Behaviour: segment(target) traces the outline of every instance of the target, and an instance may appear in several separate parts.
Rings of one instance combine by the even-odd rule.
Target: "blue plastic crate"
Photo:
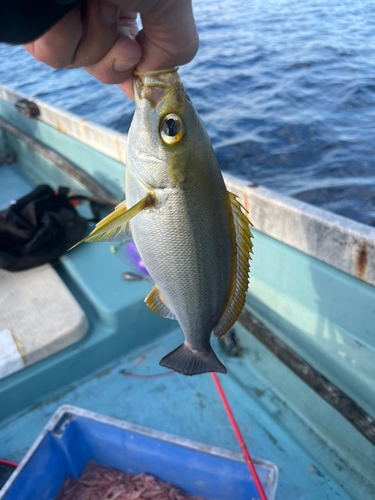
[[[1,491],[0,500],[53,500],[58,493],[67,475],[78,478],[88,461],[92,460],[104,466],[135,474],[143,472],[151,474],[165,481],[170,481],[185,491],[214,500],[251,500],[258,497],[256,489],[242,455],[142,427],[70,406],[62,406],[56,412]],[[265,490],[268,500],[274,500],[278,475],[277,466],[267,461],[255,460],[256,469]]]

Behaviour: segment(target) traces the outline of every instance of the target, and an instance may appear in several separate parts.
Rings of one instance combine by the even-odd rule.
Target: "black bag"
[[[59,188],[57,195],[48,185],[39,185],[30,193],[5,210],[0,212],[0,267],[9,271],[20,271],[39,266],[48,262],[54,262],[67,250],[83,237],[88,221],[80,216],[72,205],[68,196],[69,188]],[[86,199],[83,195],[76,199]],[[96,209],[93,214],[98,215]]]

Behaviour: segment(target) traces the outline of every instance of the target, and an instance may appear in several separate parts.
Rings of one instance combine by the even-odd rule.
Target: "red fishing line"
[[[233,414],[217,376],[216,373],[211,373],[212,376],[224,406],[227,413],[235,434],[240,445],[243,454],[257,489],[259,495],[261,500],[267,500],[267,499],[262,486],[247,448]]]
[[[0,459],[0,465],[4,465],[16,468],[18,465],[19,464],[11,461],[9,461],[5,459]]]

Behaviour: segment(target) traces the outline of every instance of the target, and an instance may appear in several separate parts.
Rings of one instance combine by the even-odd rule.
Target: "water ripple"
[[[249,180],[368,224],[375,226],[375,8],[373,0],[277,0],[245,2],[241,0],[195,0],[194,9],[201,42],[198,55],[190,65],[180,69],[183,81],[209,132],[222,169],[238,174]],[[22,48],[0,46],[0,82],[85,117],[95,122],[127,132],[134,108],[133,104],[125,99],[116,86],[104,86],[83,71],[52,70],[35,61]]]

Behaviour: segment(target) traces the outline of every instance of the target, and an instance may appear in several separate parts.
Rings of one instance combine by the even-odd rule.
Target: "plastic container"
[[[169,481],[186,491],[209,499],[220,500],[251,500],[258,497],[255,487],[243,458],[238,454],[142,427],[70,406],[62,406],[57,411],[0,492],[0,500],[53,500],[58,493],[67,475],[78,478],[89,459],[102,465],[135,474],[145,472],[156,476],[165,481]],[[278,471],[274,464],[261,460],[254,461],[268,500],[274,500],[276,490]]]

